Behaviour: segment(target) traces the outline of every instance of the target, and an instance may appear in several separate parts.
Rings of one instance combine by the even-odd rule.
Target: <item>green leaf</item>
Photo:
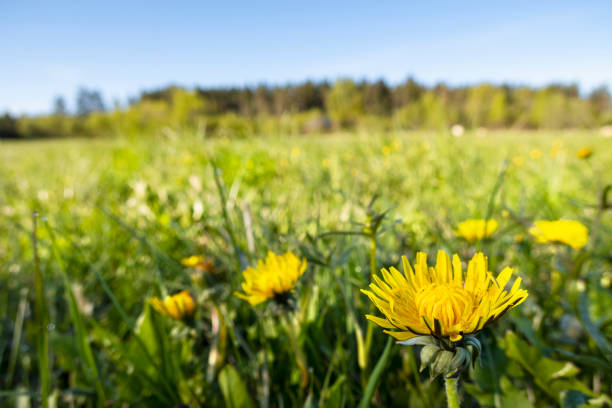
[[[102,383],[100,379],[98,368],[90,345],[84,323],[74,294],[71,286],[69,278],[64,266],[63,258],[57,244],[55,237],[54,232],[47,222],[45,226],[51,240],[52,249],[60,270],[65,291],[67,295],[70,313],[73,323],[75,331],[79,356],[86,368],[86,372],[87,376],[94,386],[96,390],[97,400],[99,406],[104,406],[106,399]]]
[[[345,404],[345,390],[343,386],[346,381],[346,377],[342,374],[337,380],[332,387],[328,390],[324,406],[331,408],[342,408]]]
[[[129,371],[130,373],[126,379],[130,384],[120,384],[130,390],[140,389],[139,394],[146,398],[148,391],[156,397],[157,401],[166,405],[175,405],[177,402],[177,397],[168,393],[164,383],[155,378],[158,372],[157,368],[145,354],[142,343],[138,343],[134,338],[125,341],[112,332],[93,322],[92,336],[96,342],[103,345],[107,350],[111,351],[110,355],[119,368],[129,367],[129,370],[123,370],[124,372]]]
[[[529,400],[525,391],[517,388],[506,376],[501,378],[500,383],[502,391],[501,400],[501,408],[514,408],[519,407],[523,408],[532,407],[532,405]]]
[[[180,365],[178,360],[179,352],[172,347],[165,324],[164,317],[152,309],[148,302],[145,305],[145,309],[143,314],[136,329],[136,333],[142,340],[150,355],[160,362],[161,373],[156,373],[163,378],[174,387],[178,384],[180,373]]]
[[[612,363],[612,346],[601,332],[595,323],[591,319],[588,308],[588,300],[587,291],[585,290],[580,294],[578,302],[578,311],[580,319],[588,333],[593,339],[607,360]]]
[[[612,365],[605,360],[597,357],[586,355],[577,354],[564,349],[554,348],[553,351],[561,355],[567,359],[574,361],[578,363],[599,369],[607,370],[612,371]]]
[[[96,267],[92,265],[92,270],[95,276],[100,283],[103,289],[120,315],[122,319],[133,335],[134,344],[130,344],[130,351],[128,352],[126,347],[120,347],[123,351],[123,357],[135,361],[143,361],[143,364],[138,364],[144,369],[138,373],[141,378],[149,384],[153,384],[158,380],[160,384],[155,384],[153,393],[160,395],[166,394],[170,399],[176,403],[181,402],[176,386],[170,383],[163,375],[153,379],[155,373],[163,372],[141,337],[136,331],[136,327],[119,302],[113,292]],[[154,369],[153,373],[149,372]]]
[[[589,396],[579,391],[573,390],[569,390],[562,392],[561,401],[561,408],[577,408],[583,405],[588,403]]]
[[[316,408],[316,405],[315,405],[313,393],[309,393],[303,406],[303,408]]]
[[[542,352],[546,350],[547,346],[540,340],[532,326],[532,322],[526,318],[522,316],[518,315],[513,315],[512,320],[520,331],[527,339],[530,343],[534,345],[538,350]]]
[[[580,381],[574,378],[579,373],[579,369],[570,362],[563,362],[550,359],[541,355],[539,351],[522,340],[518,336],[511,332],[506,335],[505,342],[507,356],[520,363],[524,370],[530,373],[539,387],[551,397],[557,399],[561,399],[561,392],[568,389],[574,389],[591,395],[591,391]]]
[[[220,371],[218,379],[219,384],[223,397],[228,408],[254,408],[255,406],[249,395],[249,393],[245,384],[242,380],[239,373],[233,366],[228,364]]]

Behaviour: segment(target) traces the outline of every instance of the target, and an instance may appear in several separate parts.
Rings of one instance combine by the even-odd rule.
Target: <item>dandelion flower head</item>
[[[417,258],[413,268],[405,257],[402,257],[404,274],[394,268],[382,269],[382,279],[375,275],[368,290],[362,290],[385,317],[366,315],[369,320],[384,328],[386,333],[401,341],[420,336],[432,336],[439,339],[447,338],[454,342],[460,341],[463,337],[477,332],[498,319],[509,310],[523,302],[528,297],[528,292],[521,288],[521,277],[516,278],[509,291],[505,288],[514,271],[507,267],[496,278],[488,270],[487,258],[481,253],[476,253],[469,263],[465,275],[458,255],[454,255],[452,260],[443,250],[438,252],[435,267],[427,265],[427,255],[421,252],[417,254]]]

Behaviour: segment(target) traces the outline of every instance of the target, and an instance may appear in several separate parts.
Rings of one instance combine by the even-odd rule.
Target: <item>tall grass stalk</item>
[[[381,376],[385,369],[390,356],[393,343],[393,339],[389,336],[384,350],[372,372],[368,380],[361,400],[359,404],[358,408],[365,408],[369,407],[372,397],[377,386]]]
[[[49,321],[45,296],[45,289],[43,276],[40,267],[38,252],[38,245],[37,228],[38,212],[34,212],[32,218],[33,223],[32,236],[33,261],[34,271],[35,318],[37,329],[37,347],[41,393],[41,408],[49,408],[49,398],[51,385],[50,370],[49,344],[48,339],[48,321]]]
[[[9,363],[7,371],[6,383],[9,387],[12,382],[19,353],[25,313],[27,304],[28,290],[24,289],[22,292],[17,312],[15,319],[13,335],[11,345],[11,353],[9,359]]]
[[[97,399],[97,405],[100,407],[104,406],[106,400],[103,386],[101,382],[97,365],[87,337],[86,329],[73,291],[64,264],[63,258],[58,247],[53,230],[47,221],[44,225],[49,235],[51,242],[52,250],[59,267],[64,285],[64,289],[68,298],[69,308],[75,331],[78,349],[80,357],[86,369],[87,376],[94,385]]]
[[[368,227],[367,232],[369,233],[370,249],[370,278],[376,274],[377,270],[377,262],[376,255],[377,251],[376,234],[377,233],[376,229],[369,229]],[[365,363],[362,369],[362,373],[365,375],[367,371],[367,362],[369,359],[370,350],[372,345],[373,336],[375,325],[368,320],[367,323],[367,327],[365,345],[364,356]],[[369,307],[369,311],[372,312],[373,308],[372,304],[370,302]],[[371,220],[368,216],[368,225],[371,224]],[[362,383],[364,378],[366,378],[362,376]]]
[[[129,317],[100,273],[96,268],[92,268],[96,277],[102,286],[105,292],[129,329],[135,340],[149,362],[155,368],[158,373],[163,373],[162,369],[151,354],[141,337],[137,334],[135,324]],[[166,379],[162,374],[160,378],[161,385],[173,401],[177,403],[181,401],[177,391]],[[154,388],[152,389],[158,394],[161,390]],[[154,384],[154,380],[147,377],[147,380]]]
[[[227,197],[225,191],[224,184],[220,176],[221,170],[216,167],[214,163],[212,163],[213,169],[213,174],[219,197],[221,201],[222,210],[222,214],[231,243],[234,250],[239,270],[245,269],[247,265],[247,261],[243,252],[238,243],[233,226],[227,208]]]

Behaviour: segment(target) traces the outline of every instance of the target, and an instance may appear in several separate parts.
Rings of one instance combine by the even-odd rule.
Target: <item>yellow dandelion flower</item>
[[[206,272],[212,272],[214,269],[214,260],[208,259],[203,256],[194,255],[189,257],[184,258],[181,260],[181,264],[186,267],[194,268],[201,271]]]
[[[540,150],[538,149],[532,149],[530,153],[530,157],[533,159],[538,159],[540,158],[542,154]]]
[[[457,230],[455,231],[456,235],[464,238],[469,242],[479,241],[484,238],[489,237],[498,229],[498,223],[496,220],[472,219],[468,219],[458,224]]]
[[[369,290],[362,290],[383,314],[384,318],[366,315],[367,319],[387,330],[383,331],[401,341],[407,340],[418,336],[431,336],[456,342],[466,336],[477,332],[498,319],[506,312],[524,301],[528,295],[527,291],[520,288],[521,278],[516,279],[510,290],[504,289],[512,276],[513,270],[507,267],[496,278],[488,270],[487,258],[481,253],[476,253],[469,263],[464,277],[459,256],[454,255],[452,261],[444,251],[439,250],[435,267],[427,267],[427,254],[419,252],[413,269],[406,257],[402,257],[404,274],[392,267],[388,270],[382,268],[382,279],[375,275]]]
[[[537,241],[541,243],[552,242],[564,243],[575,249],[579,249],[585,246],[588,241],[588,228],[578,221],[572,220],[559,220],[553,221],[543,220],[535,221],[533,226],[529,229],[529,233],[536,237]]]
[[[269,251],[265,260],[266,261],[258,260],[257,268],[249,267],[243,272],[244,281],[242,284],[243,293],[235,292],[236,296],[247,301],[253,306],[273,298],[281,302],[285,301],[288,294],[293,291],[298,279],[304,272],[307,266],[305,258],[301,260],[290,251],[282,255],[277,255]]]
[[[191,294],[187,291],[183,291],[171,296],[167,296],[163,301],[156,297],[151,298],[149,301],[153,308],[163,315],[180,320],[185,320],[193,316],[195,309],[195,302]]]
[[[523,157],[519,156],[515,156],[512,160],[513,165],[517,167],[521,167],[525,162],[525,160]]]
[[[517,243],[521,243],[523,240],[523,236],[520,234],[515,234],[514,237],[514,241]]]
[[[510,217],[510,213],[509,211],[504,209],[503,211],[502,209],[502,214],[501,212],[503,218],[508,218]]]
[[[553,143],[553,144],[549,153],[550,156],[554,158],[558,157],[564,153],[563,150],[563,141],[559,139],[556,139]]]
[[[590,158],[592,156],[593,152],[593,150],[589,147],[583,147],[576,152],[576,157],[582,160],[586,160]]]
[[[202,256],[194,255],[181,259],[181,263],[183,266],[190,267],[194,267],[198,265],[203,262],[205,258]]]

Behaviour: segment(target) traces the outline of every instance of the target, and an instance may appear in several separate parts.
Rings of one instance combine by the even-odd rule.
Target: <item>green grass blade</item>
[[[57,262],[61,273],[65,291],[68,297],[69,308],[76,334],[77,343],[80,356],[87,370],[88,375],[95,388],[96,392],[98,406],[104,406],[106,400],[103,386],[101,382],[97,365],[91,348],[88,340],[87,335],[81,314],[67,274],[64,265],[63,259],[60,252],[52,229],[48,222],[44,224],[51,240],[52,251]]]
[[[129,317],[104,279],[98,270],[92,265],[92,270],[103,289],[120,315],[122,319],[129,329],[134,338],[150,363],[155,367],[157,372],[162,372],[160,367],[153,357],[141,338],[136,331],[136,327],[133,321]],[[169,384],[165,377],[162,375],[159,379],[169,396],[171,396],[173,401],[178,403],[181,402],[180,396],[178,394],[176,388]]]
[[[225,190],[225,186],[221,177],[221,170],[216,167],[215,163],[211,161],[214,179],[221,202],[223,218],[230,238],[231,244],[234,249],[239,270],[245,269],[248,263],[244,252],[238,244],[235,234],[234,228],[227,210],[227,198]]]
[[[386,345],[384,350],[372,372],[369,378],[363,395],[358,407],[361,408],[367,408],[370,404],[371,399],[374,392],[381,376],[387,364],[387,362],[390,356],[393,343],[393,339],[389,337]]]
[[[231,365],[227,365],[219,372],[219,384],[223,397],[228,408],[254,408],[255,406],[250,396],[246,385],[235,368]]]
[[[592,320],[589,314],[588,305],[588,295],[586,290],[580,293],[578,301],[578,313],[584,327],[604,356],[609,362],[612,362],[612,346],[601,332],[597,326]]]
[[[32,217],[33,223],[32,237],[33,259],[34,272],[35,318],[37,329],[37,348],[40,380],[41,392],[41,408],[48,408],[51,382],[50,364],[48,334],[47,328],[48,324],[48,316],[45,295],[44,279],[40,267],[37,245],[38,245],[37,230],[37,225],[38,213],[34,212]]]
[[[159,295],[164,296],[168,293],[165,292],[165,280],[162,265],[162,263],[170,267],[179,273],[184,274],[184,269],[178,266],[178,264],[169,256],[150,242],[146,237],[139,233],[116,215],[109,211],[103,208],[100,208],[101,211],[118,225],[149,250],[155,262],[156,277],[156,281],[158,288]]]
[[[7,372],[6,385],[10,387],[14,374],[18,356],[23,328],[24,319],[27,302],[28,291],[26,288],[22,293],[14,325],[13,337],[11,344],[11,350]]]

